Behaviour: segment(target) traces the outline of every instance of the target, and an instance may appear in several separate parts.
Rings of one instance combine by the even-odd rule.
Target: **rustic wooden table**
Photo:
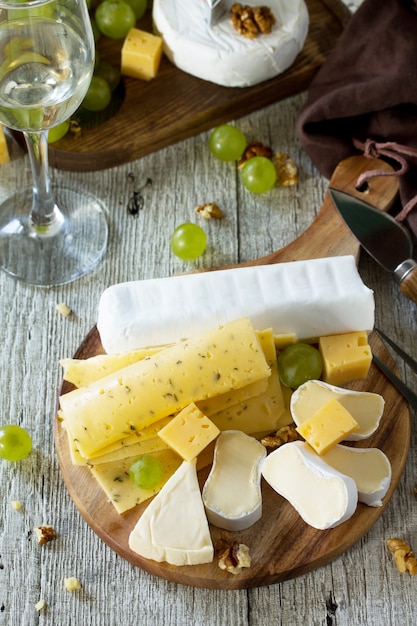
[[[391,536],[401,536],[417,549],[417,444],[414,428],[406,469],[395,493],[380,520],[357,544],[330,564],[298,578],[266,587],[234,591],[197,589],[172,583],[144,572],[121,558],[97,537],[81,517],[63,483],[54,446],[53,425],[58,391],[62,380],[58,359],[72,355],[96,321],[99,297],[106,287],[119,281],[171,275],[191,268],[170,254],[168,238],[176,225],[195,218],[193,207],[207,201],[216,201],[225,213],[225,220],[204,223],[209,239],[208,251],[192,267],[205,268],[254,259],[279,249],[300,234],[313,221],[328,187],[300,146],[295,136],[295,123],[306,94],[300,94],[238,120],[238,125],[249,135],[291,155],[300,167],[300,184],[257,197],[243,191],[234,166],[214,161],[207,148],[208,132],[126,165],[98,172],[74,173],[53,171],[55,184],[73,183],[94,193],[107,205],[110,236],[107,256],[94,273],[66,286],[48,289],[28,287],[0,274],[0,423],[20,423],[33,435],[34,451],[24,461],[12,464],[0,460],[0,625],[107,626],[183,626],[214,625],[262,626],[271,625],[404,626],[415,622],[416,578],[398,572],[384,542]],[[401,295],[395,282],[364,254],[358,267],[365,283],[375,291],[377,324],[417,357],[417,307]],[[11,163],[1,166],[0,201],[21,184],[30,183],[27,158],[16,146]],[[40,524],[53,524],[58,538],[40,547],[33,531]],[[145,203],[136,218],[127,211],[129,198],[140,189]],[[70,593],[64,589],[64,577],[79,577],[83,589]],[[397,360],[402,377],[417,391],[416,377]],[[65,303],[74,311],[66,319],[55,310],[58,303]],[[38,612],[34,605],[43,597],[46,607]],[[16,511],[11,503],[19,499],[24,506]]]

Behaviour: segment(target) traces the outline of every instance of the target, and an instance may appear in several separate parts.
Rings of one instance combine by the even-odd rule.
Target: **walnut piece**
[[[389,550],[393,553],[396,566],[401,573],[409,572],[411,576],[417,574],[417,560],[414,552],[409,544],[398,538],[389,538],[386,543]]]
[[[296,163],[288,155],[282,152],[277,152],[272,159],[275,167],[277,178],[277,184],[286,187],[299,183],[298,170]]]
[[[47,543],[53,540],[56,536],[55,530],[52,526],[48,525],[42,525],[35,528],[35,533],[38,539],[38,543],[42,545]]]
[[[265,447],[275,449],[286,443],[294,441],[301,440],[302,438],[296,430],[295,425],[289,425],[280,428],[274,435],[270,435],[262,438],[261,442]]]
[[[224,216],[224,214],[216,203],[212,202],[208,202],[203,204],[196,207],[195,212],[205,219],[209,219],[213,218],[222,219]]]
[[[231,8],[231,20],[234,27],[238,33],[250,39],[254,39],[261,34],[269,34],[276,21],[274,16],[270,8],[266,6],[260,6],[252,7],[247,5],[243,5],[239,3],[234,3]]]
[[[238,167],[239,169],[250,159],[257,156],[262,156],[267,158],[272,159],[273,155],[273,151],[270,147],[266,146],[260,142],[255,141],[248,144],[245,149],[241,157],[238,162]]]
[[[251,558],[249,553],[249,549],[245,544],[241,544],[236,541],[234,541],[232,545],[225,550],[220,556],[218,563],[219,568],[227,571],[235,575],[240,573],[242,569],[250,567],[251,563]]]

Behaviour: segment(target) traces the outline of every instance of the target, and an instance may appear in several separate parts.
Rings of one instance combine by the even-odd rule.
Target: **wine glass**
[[[91,24],[85,0],[0,0],[0,120],[6,127],[23,132],[27,147],[33,180],[32,188],[18,191],[0,206],[0,267],[10,275],[29,284],[51,286],[69,282],[91,270],[103,256],[107,245],[108,230],[103,206],[93,195],[77,189],[61,188],[53,191],[48,168],[48,129],[67,120],[78,107],[86,94],[93,73],[95,48]]]

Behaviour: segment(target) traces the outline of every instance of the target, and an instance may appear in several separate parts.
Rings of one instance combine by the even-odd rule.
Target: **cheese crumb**
[[[21,510],[23,507],[23,505],[21,501],[15,500],[10,502],[13,509],[17,511],[17,510]]]
[[[72,309],[67,305],[64,303],[60,303],[56,305],[56,310],[61,316],[66,318],[67,317],[72,313]]]
[[[64,578],[64,585],[66,590],[71,592],[77,590],[81,589],[82,586],[78,578],[74,577],[66,577],[68,578]]]
[[[46,606],[46,603],[44,599],[40,599],[35,605],[35,609],[38,611],[39,611],[43,610]]]

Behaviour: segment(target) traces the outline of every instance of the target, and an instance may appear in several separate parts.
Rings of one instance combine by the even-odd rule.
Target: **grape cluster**
[[[137,20],[143,17],[147,9],[147,0],[87,0],[91,23],[96,45],[102,36],[115,40],[124,39],[131,28],[135,27]],[[107,61],[101,59],[96,48],[96,59],[94,73],[88,90],[78,112],[91,112],[95,113],[105,111],[111,103],[114,93],[120,82],[121,76],[120,69]],[[52,143],[62,138],[68,131],[70,127],[70,119],[49,130],[48,142]]]

